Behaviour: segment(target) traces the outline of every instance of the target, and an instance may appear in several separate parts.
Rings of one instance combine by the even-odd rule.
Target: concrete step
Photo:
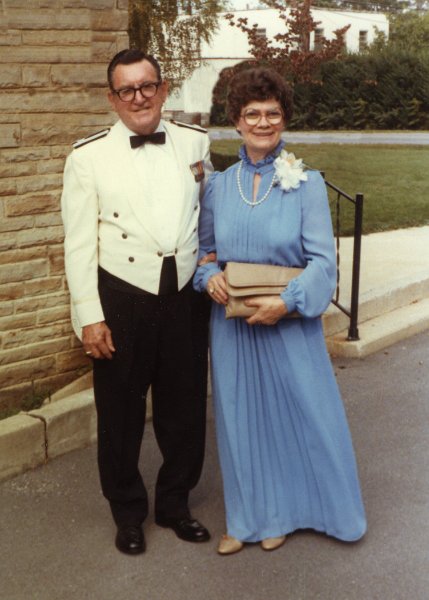
[[[388,313],[417,301],[423,300],[429,297],[429,272],[426,270],[411,276],[399,279],[388,285],[383,285],[367,290],[360,294],[359,303],[359,311],[358,320],[360,324],[379,316]],[[333,305],[331,305],[323,318],[323,324],[325,336],[329,337],[341,332],[348,327],[348,318],[337,308]],[[339,301],[348,309],[350,305],[350,301],[348,297],[345,301],[345,295],[343,291]]]
[[[379,350],[388,347],[396,342],[409,337],[419,332],[429,329],[429,298],[416,300],[409,304],[367,320],[359,325],[359,341],[347,341],[347,329],[326,338],[327,347],[332,357],[362,358]]]

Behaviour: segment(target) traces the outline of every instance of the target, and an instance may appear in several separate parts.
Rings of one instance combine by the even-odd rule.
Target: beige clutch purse
[[[246,306],[244,302],[247,298],[264,295],[279,295],[293,278],[297,277],[303,270],[302,268],[287,267],[271,265],[248,263],[228,262],[224,272],[227,287],[228,297],[228,302],[226,306],[226,318],[243,317],[248,317],[256,312],[256,308]],[[296,317],[300,315],[296,312],[286,315],[286,317]]]

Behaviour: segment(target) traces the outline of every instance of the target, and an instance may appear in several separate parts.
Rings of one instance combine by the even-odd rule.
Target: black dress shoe
[[[206,528],[196,520],[190,517],[188,518],[156,518],[155,520],[156,524],[162,527],[171,528],[176,533],[177,537],[183,540],[191,542],[204,542],[210,540],[210,534]]]
[[[144,552],[146,548],[145,540],[142,527],[138,526],[119,527],[118,529],[115,541],[116,548],[120,551],[126,554],[136,555]]]

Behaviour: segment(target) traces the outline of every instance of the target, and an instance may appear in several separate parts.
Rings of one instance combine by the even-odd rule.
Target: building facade
[[[3,0],[0,4],[0,374],[0,416],[31,401],[33,396],[48,395],[73,380],[90,365],[71,329],[69,313],[69,299],[63,265],[63,230],[60,213],[60,200],[64,159],[71,150],[73,141],[111,125],[116,120],[107,101],[106,65],[114,53],[128,45],[128,0]]]
[[[207,124],[212,100],[212,91],[221,71],[251,57],[247,36],[236,27],[232,27],[226,19],[223,13],[219,19],[219,27],[210,44],[203,43],[201,47],[201,64],[183,85],[177,94],[171,96],[165,108],[178,118]],[[350,52],[359,52],[372,43],[378,30],[388,36],[389,26],[386,15],[378,13],[311,8],[312,18],[318,23],[316,30],[310,36],[310,49],[316,49],[321,38],[334,39],[334,31],[350,25],[345,35],[345,45]],[[284,23],[279,17],[278,11],[272,9],[234,10],[235,21],[239,18],[247,18],[249,27],[257,23],[259,35],[272,39],[284,29]]]

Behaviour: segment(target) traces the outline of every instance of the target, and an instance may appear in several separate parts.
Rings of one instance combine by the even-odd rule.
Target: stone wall
[[[72,332],[69,319],[69,301],[63,267],[63,231],[60,215],[60,199],[64,161],[73,141],[112,124],[114,119],[106,100],[106,65],[114,53],[128,45],[127,30],[127,0],[1,0],[0,5],[0,413],[19,407],[35,393],[47,395],[63,386],[89,368],[89,364]]]

